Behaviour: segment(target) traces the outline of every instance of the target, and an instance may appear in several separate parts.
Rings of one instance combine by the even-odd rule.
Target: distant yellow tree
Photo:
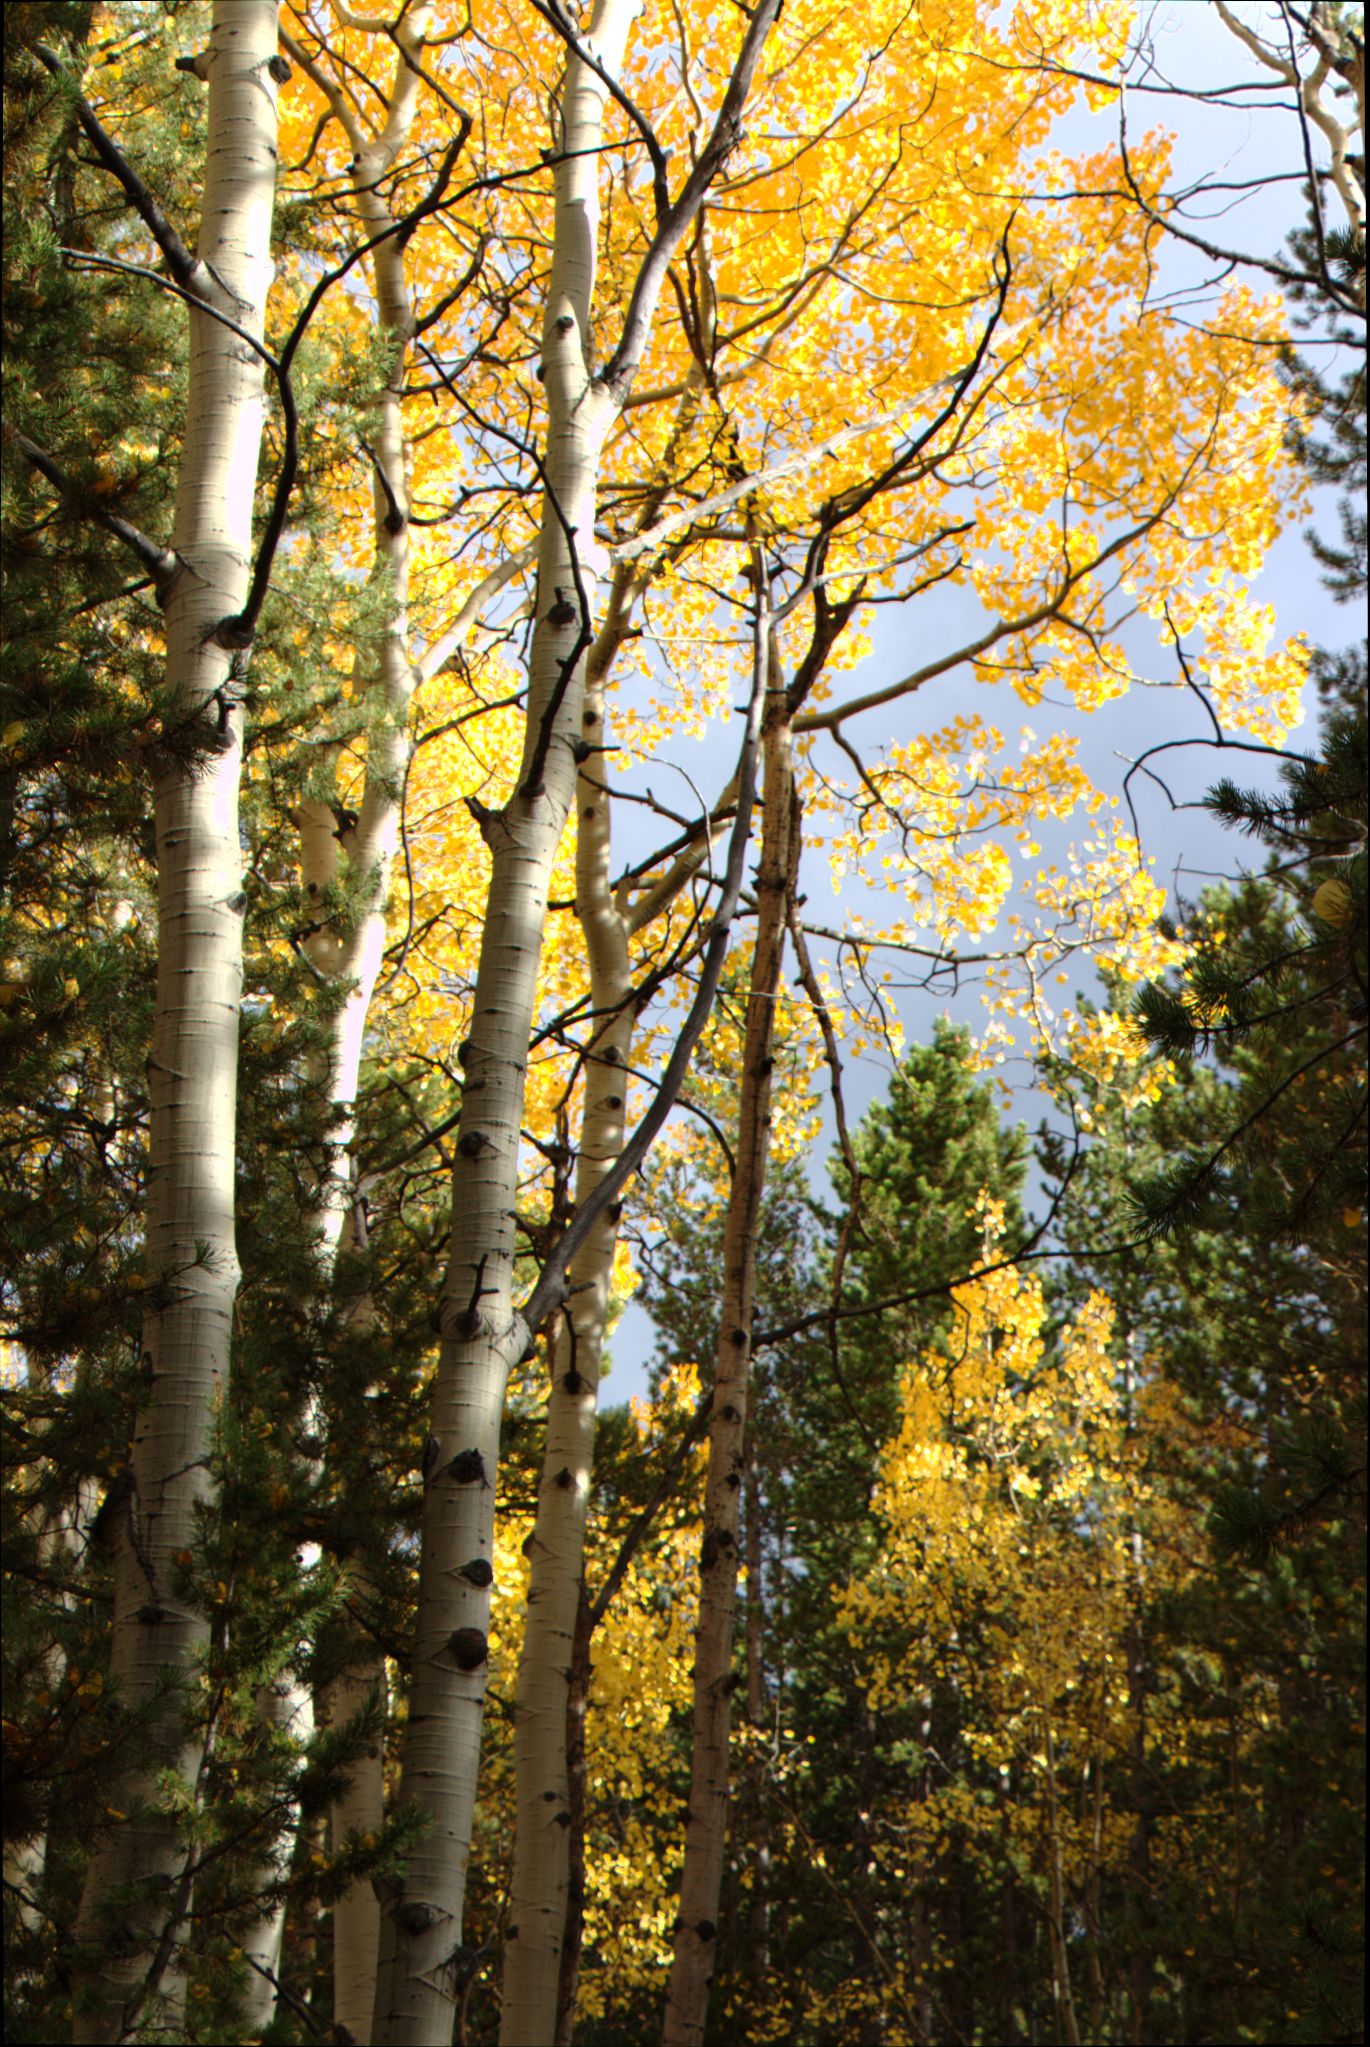
[[[952,1839],[987,1868],[1012,1858],[1039,1892],[1047,1930],[1052,1992],[1062,2039],[1076,2044],[1091,2031],[1080,2009],[1084,1995],[1099,1996],[1100,1959],[1090,1933],[1082,1947],[1066,1937],[1069,1924],[1099,1925],[1099,1888],[1106,1874],[1126,1869],[1133,1819],[1119,1793],[1132,1728],[1127,1645],[1136,1527],[1160,1513],[1145,1477],[1147,1430],[1131,1427],[1108,1299],[1095,1292],[1070,1324],[1050,1341],[1042,1284],[1009,1265],[955,1291],[957,1322],[946,1343],[904,1369],[901,1426],[883,1453],[873,1507],[884,1533],[876,1564],[839,1595],[839,1611],[865,1669],[869,1700],[876,1709],[955,1699],[960,1754],[917,1774],[907,1802],[874,1818],[875,1883],[921,1891],[935,1884],[939,1853]],[[930,1938],[888,1958],[910,2026],[927,2018],[937,1974],[954,1960]],[[1166,1575],[1184,1574],[1183,1546],[1148,1548],[1151,1596]],[[992,1261],[1001,1226],[993,1204],[985,1201],[986,1251]]]

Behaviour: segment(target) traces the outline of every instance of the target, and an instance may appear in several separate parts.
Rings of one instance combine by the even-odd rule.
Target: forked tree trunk
[[[340,831],[335,804],[320,797],[302,800],[295,813],[306,893],[317,906],[340,879],[362,894],[347,925],[325,922],[302,947],[316,973],[346,988],[312,1078],[325,1095],[329,1111],[326,1159],[301,1226],[315,1243],[320,1296],[330,1291],[339,1252],[357,1208],[351,1156],[365,1029],[385,956],[387,895],[401,825],[401,798],[411,745],[409,723],[414,686],[457,653],[489,604],[525,563],[519,553],[480,580],[422,663],[414,661],[409,617],[411,452],[403,415],[403,388],[415,324],[406,269],[407,240],[393,233],[371,252],[379,326],[391,344],[387,382],[377,394],[372,447],[375,567],[389,577],[390,611],[371,653],[365,781],[356,821]],[[359,211],[369,240],[398,225],[378,188],[409,142],[417,105],[424,42],[434,20],[431,5],[411,6],[391,31],[396,48],[382,129],[372,134],[350,101],[292,37],[282,38],[331,105],[353,148]],[[360,2041],[368,2034],[374,2005],[380,1910],[373,1886],[365,1881],[350,1885],[333,1908],[334,2020]],[[383,1821],[382,1747],[378,1742],[351,1767],[330,1819],[335,1849],[351,1834],[378,1833]],[[384,1657],[358,1633],[361,1661],[331,1688],[320,1709],[332,1725],[353,1717],[371,1699],[386,1700]],[[312,1705],[300,1686],[272,1687],[261,1703],[266,1717],[308,1734]],[[281,1913],[250,1934],[244,1951],[264,1961],[280,1951]],[[260,1976],[246,2014],[260,2029],[273,2016],[274,1988]],[[374,1319],[374,1307],[367,1297],[351,1305],[350,1322]],[[311,1432],[327,1441],[330,1417],[320,1410]]]
[[[263,362],[207,311],[191,310],[190,380],[174,529],[177,569],[165,595],[168,680],[175,716],[209,725],[205,753],[191,765],[168,757],[155,778],[159,959],[151,1059],[147,1271],[151,1303],[142,1334],[143,1400],[127,1469],[103,1511],[115,1558],[112,1674],[124,1704],[148,1715],[108,1793],[107,1828],[89,1862],[77,1924],[77,2042],[121,2041],[142,2023],[183,2038],[183,1932],[194,1872],[183,1825],[165,1809],[157,1772],[170,1765],[193,1799],[210,1733],[193,1725],[208,1623],[184,1580],[200,1508],[210,1496],[209,1455],[226,1374],[238,1273],[233,1218],[237,1051],[243,905],[237,807],[242,743],[240,655],[220,644],[215,631],[242,611],[249,585],[253,502],[262,424]],[[192,280],[203,302],[260,337],[271,274],[270,235],[276,180],[276,0],[217,0],[208,50],[208,139],[201,229]]]
[[[601,455],[607,433],[631,389],[670,264],[741,129],[742,109],[781,0],[758,0],[743,27],[741,44],[712,132],[695,156],[677,199],[662,200],[654,234],[633,286],[618,347],[597,373],[591,323],[599,227],[599,160],[608,77],[618,71],[638,0],[597,0],[588,33],[596,68],[572,54],[563,77],[554,163],[555,223],[542,341],[548,419],[526,735],[517,786],[498,812],[472,804],[492,858],[454,1170],[451,1244],[439,1318],[442,1338],[431,1431],[439,1451],[425,1495],[418,1614],[401,1792],[426,1815],[430,1827],[409,1858],[403,1890],[384,1917],[374,2039],[378,2047],[447,2047],[466,1962],[462,1926],[480,1750],[492,1572],[494,1486],[507,1373],[529,1345],[529,1327],[513,1302],[514,1213],[529,1040],[553,860],[574,792],[582,735],[585,659],[595,616],[594,516]]]
[[[477,812],[493,864],[470,1031],[453,1184],[451,1245],[440,1314],[442,1340],[432,1424],[440,1456],[425,1493],[418,1619],[401,1795],[417,1801],[432,1823],[409,1856],[403,1893],[385,1915],[373,2038],[380,2047],[448,2047],[460,1975],[451,1958],[460,1949],[485,1691],[499,1429],[508,1374],[527,1341],[513,1301],[514,1219],[526,1065],[549,887],[555,854],[575,790],[584,695],[584,651],[592,625],[595,579],[590,561],[600,452],[617,403],[591,375],[591,318],[599,217],[599,147],[607,88],[589,67],[572,57],[565,72],[555,185],[555,244],[544,319],[543,358],[549,417],[526,737],[517,786],[499,812]],[[638,0],[600,0],[590,30],[596,54],[609,73],[617,72]]]
[[[588,1702],[590,1625],[585,1592],[585,1538],[601,1363],[607,1330],[618,1229],[616,1208],[608,1208],[567,1265],[569,1299],[555,1346],[515,1711],[516,1818],[500,2033],[508,2047],[525,2040],[568,2042],[573,2028],[584,1898],[584,1736]],[[592,1016],[575,1192],[577,1210],[593,1195],[623,1147],[627,1083],[636,1019],[629,938],[667,910],[709,855],[709,825],[634,906],[612,884],[611,798],[604,778],[610,749],[605,686],[642,589],[631,567],[621,563],[612,579],[607,615],[590,656],[582,721],[586,753],[577,780],[576,912],[585,942]],[[671,452],[696,419],[704,381],[697,364],[691,366],[658,491],[639,515],[639,530],[647,530],[668,494]]]
[[[736,1165],[724,1224],[724,1285],[711,1417],[704,1528],[700,1561],[701,1601],[695,1653],[692,1757],[684,1868],[663,2034],[667,2047],[696,2047],[702,2041],[716,1956],[719,1903],[727,1835],[733,1638],[737,1598],[740,1510],[746,1455],[745,1435],[758,1228],[768,1160],[775,1012],[798,833],[789,709],[773,646],[764,738],[765,801],[755,949],[747,1009]]]

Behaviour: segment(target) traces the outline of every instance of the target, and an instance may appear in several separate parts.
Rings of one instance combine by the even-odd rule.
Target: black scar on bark
[[[478,1669],[486,1662],[488,1654],[488,1639],[482,1630],[472,1627],[463,1627],[454,1630],[449,1638],[448,1647],[459,1669],[468,1672]]]
[[[484,1462],[481,1453],[475,1449],[469,1449],[458,1453],[447,1467],[447,1476],[457,1484],[487,1483]]]

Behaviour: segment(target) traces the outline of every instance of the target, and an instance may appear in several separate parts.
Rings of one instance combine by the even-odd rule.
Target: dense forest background
[[[1366,819],[1365,641],[1315,648],[1251,588],[1280,530],[1308,523],[1309,571],[1357,621],[1365,604],[1364,28],[1353,6],[1220,6],[1235,83],[1164,77],[1150,17],[1111,0],[828,6],[317,5],[12,3],[5,10],[4,712],[1,716],[5,2035],[19,2041],[687,2043],[1319,2042],[1363,2039]],[[1249,113],[1307,213],[1286,246],[1231,227],[1232,178],[1176,190],[1161,122],[1185,96]],[[1132,806],[1200,742],[1230,877],[1167,907]],[[1155,736],[1109,787],[1052,717],[1152,686]],[[657,1342],[642,1398],[597,1400],[614,1323],[635,1297]],[[900,1036],[906,987],[986,994],[987,1024]],[[1036,727],[1015,747],[977,707],[978,682],[1015,689]],[[870,682],[872,620],[907,619],[906,673]],[[964,693],[936,730],[917,692],[946,676]],[[1033,1130],[1003,1076],[1023,1069],[1050,1110]],[[933,605],[944,589],[976,600],[965,633]],[[884,1077],[864,1116],[846,1102],[872,1061]]]

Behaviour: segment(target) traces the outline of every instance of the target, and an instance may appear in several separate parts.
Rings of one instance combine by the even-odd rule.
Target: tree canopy
[[[0,712],[6,2027],[17,2040],[586,2044],[1358,2038],[1366,959],[1364,646],[1326,650],[1260,583],[1276,545],[1331,490],[1308,560],[1340,603],[1364,592],[1364,59],[1358,8],[1214,6],[1234,74],[1211,86],[1124,0],[759,1],[689,10],[631,0],[405,0],[373,14],[332,0],[25,1],[5,18],[5,708]],[[1194,902],[1170,901],[1136,799],[1199,743],[1222,755],[1207,812],[1267,858]],[[1302,185],[1307,219],[1285,244],[1226,245],[1214,223],[1240,179],[1175,173],[1199,120],[1256,108],[1263,189]],[[1143,690],[1151,729],[1124,767],[1084,733]],[[625,1357],[633,1296],[656,1333],[652,1361]],[[640,1395],[602,1405],[611,1363],[639,1365]]]

